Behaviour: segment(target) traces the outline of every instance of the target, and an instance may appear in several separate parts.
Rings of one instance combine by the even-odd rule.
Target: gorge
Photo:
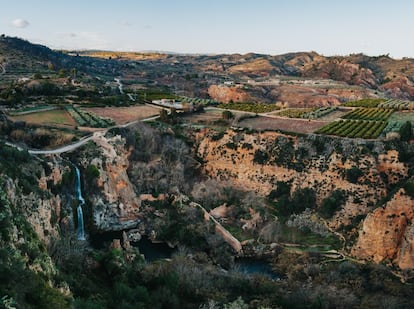
[[[185,308],[212,309],[247,308],[413,308],[414,256],[414,114],[413,89],[414,63],[411,59],[394,60],[387,56],[370,57],[360,54],[346,56],[325,57],[314,52],[279,55],[193,55],[55,51],[19,39],[2,36],[0,40],[0,65],[3,69],[0,81],[0,308]],[[151,101],[180,101],[182,109],[162,109]]]

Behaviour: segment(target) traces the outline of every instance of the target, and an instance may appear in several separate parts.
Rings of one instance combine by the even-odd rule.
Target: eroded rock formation
[[[414,199],[405,194],[404,190],[400,189],[386,205],[375,210],[367,216],[363,223],[362,231],[360,231],[358,240],[352,249],[352,254],[358,258],[363,259],[368,259],[378,263],[384,261],[392,262],[397,265],[402,269],[410,269],[414,268],[414,220]]]
[[[128,157],[129,153],[124,148],[124,142],[119,135],[112,138],[106,138],[103,136],[98,136],[93,139],[101,151],[101,156],[93,158],[88,164],[96,166],[99,170],[99,176],[97,183],[99,190],[90,197],[93,207],[93,220],[96,227],[100,230],[120,230],[134,227],[138,224],[140,201],[134,191],[126,172],[129,164]]]

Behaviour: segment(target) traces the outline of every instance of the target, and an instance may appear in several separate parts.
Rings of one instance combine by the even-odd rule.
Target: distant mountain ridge
[[[169,65],[182,66],[188,74],[203,74],[203,72],[216,72],[230,75],[252,77],[292,76],[315,79],[329,79],[383,92],[386,96],[390,97],[414,100],[414,58],[393,59],[386,55],[373,57],[362,54],[352,54],[348,56],[331,56],[327,57],[314,52],[297,52],[273,56],[253,53],[244,54],[190,55],[171,53],[99,51],[54,51],[47,47],[17,38],[8,37],[3,35],[0,39],[0,63],[6,63],[7,68],[15,68],[17,72],[42,70],[52,66],[56,68],[76,68],[90,73],[109,74],[121,74],[126,65],[113,60],[136,61],[150,61],[157,65],[162,62],[161,69]]]

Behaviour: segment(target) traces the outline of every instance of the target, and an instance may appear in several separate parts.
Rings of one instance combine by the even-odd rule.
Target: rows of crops
[[[206,105],[204,106],[211,105],[217,105],[218,103],[218,102],[211,99],[194,98],[190,97],[182,96],[179,99],[184,103],[188,103]]]
[[[236,102],[234,103],[222,103],[217,106],[220,108],[228,109],[232,110],[236,110],[255,113],[265,113],[274,111],[279,109],[279,107],[274,104],[258,103],[250,103]]]
[[[347,114],[341,117],[345,119],[364,120],[386,121],[388,118],[394,111],[393,109],[373,108],[358,108]]]
[[[398,100],[390,99],[379,104],[378,107],[381,108],[393,109],[402,110],[406,110],[410,109],[413,110],[414,108],[414,102],[408,101]]]
[[[301,118],[310,119],[315,119],[320,118],[329,114],[337,110],[337,107],[321,107],[323,108],[318,108],[318,109],[303,113],[301,116]]]
[[[357,120],[339,120],[341,121],[336,121],[329,124],[316,131],[316,133],[341,136],[342,137],[356,138],[373,139],[378,137],[382,132],[387,125],[387,121],[379,121]]]
[[[115,124],[115,123],[112,119],[100,117],[90,112],[86,112],[73,106],[66,105],[65,107],[67,111],[80,126],[85,126],[89,127],[102,128],[109,127]]]
[[[363,99],[361,100],[345,102],[344,106],[349,107],[356,107],[373,108],[377,107],[386,100],[383,99]]]
[[[285,109],[277,113],[278,116],[286,117],[291,118],[302,118],[302,116],[313,111],[313,109],[309,108],[288,108],[290,109]]]

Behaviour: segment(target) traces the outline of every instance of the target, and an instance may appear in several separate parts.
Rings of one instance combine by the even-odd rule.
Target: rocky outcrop
[[[244,63],[232,66],[228,69],[228,71],[234,73],[238,73],[253,74],[261,76],[266,76],[272,73],[275,74],[279,74],[281,73],[279,69],[275,66],[271,64],[269,60],[261,58],[257,58],[250,61],[248,61]]]
[[[381,85],[380,89],[385,92],[391,97],[397,98],[412,99],[414,98],[414,83],[411,81],[405,76],[399,76],[394,78],[388,82],[382,85]]]
[[[21,211],[25,218],[30,224],[41,241],[47,244],[53,238],[57,238],[59,235],[59,230],[58,223],[61,218],[62,200],[59,195],[50,194],[48,183],[55,185],[61,182],[62,177],[61,172],[61,167],[54,157],[52,162],[46,162],[51,170],[50,174],[46,174],[45,170],[41,169],[41,176],[38,181],[39,189],[45,193],[41,195],[37,192],[32,192],[26,195],[22,193],[17,193],[22,190],[17,189],[18,185],[18,181],[13,181],[10,179],[6,179],[6,192],[9,199],[12,204],[17,206]]]
[[[373,211],[365,219],[357,241],[352,250],[352,254],[358,258],[372,260],[376,262],[388,261],[393,263],[403,269],[414,269],[414,263],[414,199],[405,194],[404,190],[400,189],[386,205]]]
[[[231,101],[236,102],[246,102],[250,100],[251,98],[249,94],[241,88],[242,87],[236,86],[230,87],[222,85],[213,85],[209,87],[208,92],[211,98],[217,101],[227,103]]]
[[[334,58],[330,58],[320,59],[320,62],[314,62],[310,63],[303,67],[303,76],[323,78],[328,78],[333,79],[339,81],[343,81],[349,84],[354,85],[359,85],[368,87],[373,88],[377,88],[377,81],[375,76],[371,70],[366,68],[361,67],[359,64],[353,63],[345,59],[332,57]]]
[[[93,218],[94,224],[98,230],[106,231],[121,230],[135,227],[139,221],[139,215],[140,201],[134,191],[127,174],[127,169],[129,165],[128,157],[129,153],[124,150],[124,142],[119,135],[110,139],[103,136],[95,136],[94,141],[102,152],[100,156],[94,158],[86,164],[91,164],[99,168],[99,177],[97,180],[98,192],[89,197],[93,206]]]

